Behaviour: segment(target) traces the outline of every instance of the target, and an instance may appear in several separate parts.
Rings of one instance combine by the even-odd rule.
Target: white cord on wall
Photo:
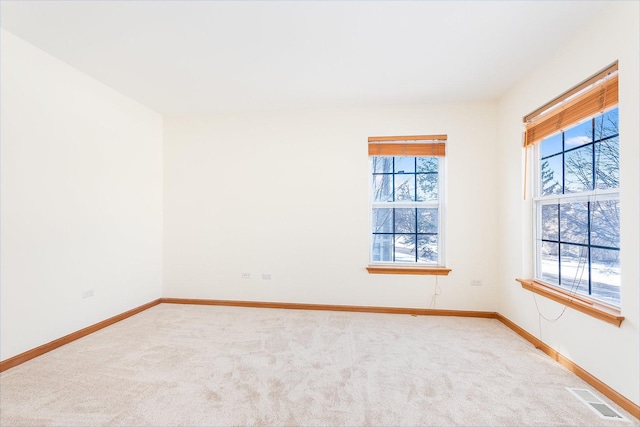
[[[434,309],[435,309],[436,299],[441,293],[441,289],[438,282],[438,277],[436,274],[435,279],[435,284],[434,291],[429,308]]]

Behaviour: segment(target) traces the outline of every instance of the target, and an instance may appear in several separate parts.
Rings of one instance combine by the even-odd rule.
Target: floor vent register
[[[567,388],[571,393],[586,405],[603,419],[617,419],[623,421],[628,421],[625,417],[620,414],[613,408],[595,395],[590,391],[585,389]]]

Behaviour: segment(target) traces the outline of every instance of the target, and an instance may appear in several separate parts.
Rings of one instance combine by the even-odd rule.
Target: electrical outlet
[[[470,281],[470,285],[473,286],[482,286],[482,280],[478,279],[473,279]]]
[[[91,297],[94,295],[94,289],[87,289],[82,291],[81,296],[84,299]]]
[[[242,279],[251,279],[251,273],[246,272],[242,272],[241,275]]]
[[[271,280],[271,278],[272,278],[270,273],[263,273],[262,275],[262,279],[265,280]]]

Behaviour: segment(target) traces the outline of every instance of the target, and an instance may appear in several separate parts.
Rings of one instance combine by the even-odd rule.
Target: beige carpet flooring
[[[462,318],[162,304],[0,374],[0,426],[224,426],[239,425],[302,426],[410,426],[632,426],[639,422],[495,319]],[[603,420],[568,391],[566,387],[588,388],[627,417],[629,421]]]

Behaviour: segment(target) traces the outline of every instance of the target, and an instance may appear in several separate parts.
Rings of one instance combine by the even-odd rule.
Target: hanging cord
[[[524,148],[525,152],[524,167],[523,191],[523,200],[526,200],[527,196],[527,186],[528,164],[528,153],[530,149],[530,147],[527,143],[527,133],[525,128],[525,143]]]
[[[432,296],[429,308],[434,309],[435,309],[436,299],[441,293],[441,289],[438,282],[438,275],[436,275],[435,278],[435,283],[434,292]]]
[[[581,256],[573,278],[569,293],[571,300],[578,292],[578,288],[583,276],[588,257]],[[538,313],[539,336],[542,340],[541,318],[550,323],[554,323],[560,319],[564,314],[568,306],[565,304],[560,313],[555,317],[547,317],[542,314],[540,310],[534,293],[531,293]],[[589,198],[588,202],[592,204],[596,202],[597,192],[598,188],[597,183],[597,172],[600,159],[601,149],[596,150],[595,163],[592,167],[594,176],[592,177],[593,193]],[[592,143],[595,151],[596,139],[600,144],[604,134],[604,114],[601,109],[599,132],[597,138],[595,138],[595,132],[598,131],[598,127],[596,123],[597,119],[594,119],[594,136]],[[601,106],[606,105],[606,90],[603,90]],[[588,238],[587,234],[583,240],[583,244],[587,244]],[[587,209],[587,216],[591,213],[590,209]],[[603,86],[607,78],[605,77],[602,84]],[[588,228],[587,233],[592,232]]]

